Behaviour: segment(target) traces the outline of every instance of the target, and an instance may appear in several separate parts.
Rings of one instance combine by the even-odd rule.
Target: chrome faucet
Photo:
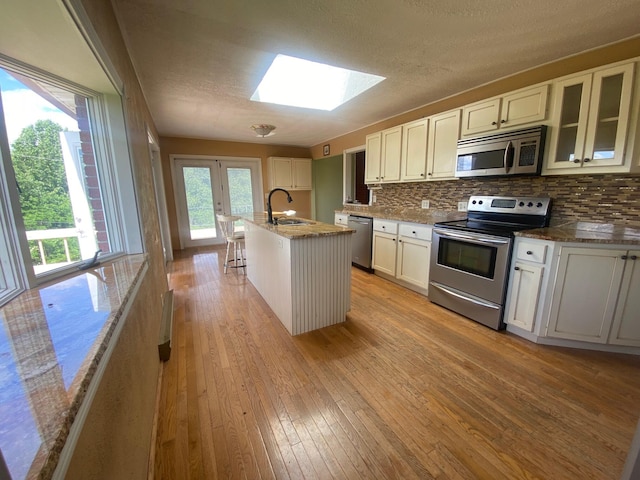
[[[293,200],[291,196],[288,191],[282,188],[274,188],[269,192],[267,202],[268,223],[270,224],[274,224],[273,213],[271,203],[271,197],[275,191],[283,191],[287,196],[287,203],[291,203]]]

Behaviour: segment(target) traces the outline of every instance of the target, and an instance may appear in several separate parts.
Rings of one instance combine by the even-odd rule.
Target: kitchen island
[[[267,223],[267,215],[255,213],[252,218],[245,219],[245,231],[247,274],[248,278],[290,334],[297,335],[331,325],[343,322],[350,307],[351,265],[351,239],[352,229],[299,218],[302,223],[290,225],[273,225]]]

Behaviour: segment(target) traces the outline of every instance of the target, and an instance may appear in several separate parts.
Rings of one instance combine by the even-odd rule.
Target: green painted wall
[[[336,156],[314,160],[312,164],[313,184],[313,191],[312,200],[315,213],[315,219],[321,222],[334,224],[334,213],[336,209],[340,209],[343,205],[343,155],[336,155]]]

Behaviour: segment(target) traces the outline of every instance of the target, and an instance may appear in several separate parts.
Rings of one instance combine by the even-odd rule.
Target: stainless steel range
[[[550,218],[551,198],[545,197],[471,196],[468,203],[468,218],[464,220],[436,223],[433,230],[429,292],[429,297],[431,301],[497,330],[504,328],[503,315],[513,241],[515,231],[547,226]]]

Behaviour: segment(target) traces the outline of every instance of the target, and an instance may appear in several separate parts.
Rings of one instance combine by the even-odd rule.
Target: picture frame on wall
[[[328,156],[330,153],[330,146],[331,145],[327,144],[323,146],[323,154],[324,156]]]

